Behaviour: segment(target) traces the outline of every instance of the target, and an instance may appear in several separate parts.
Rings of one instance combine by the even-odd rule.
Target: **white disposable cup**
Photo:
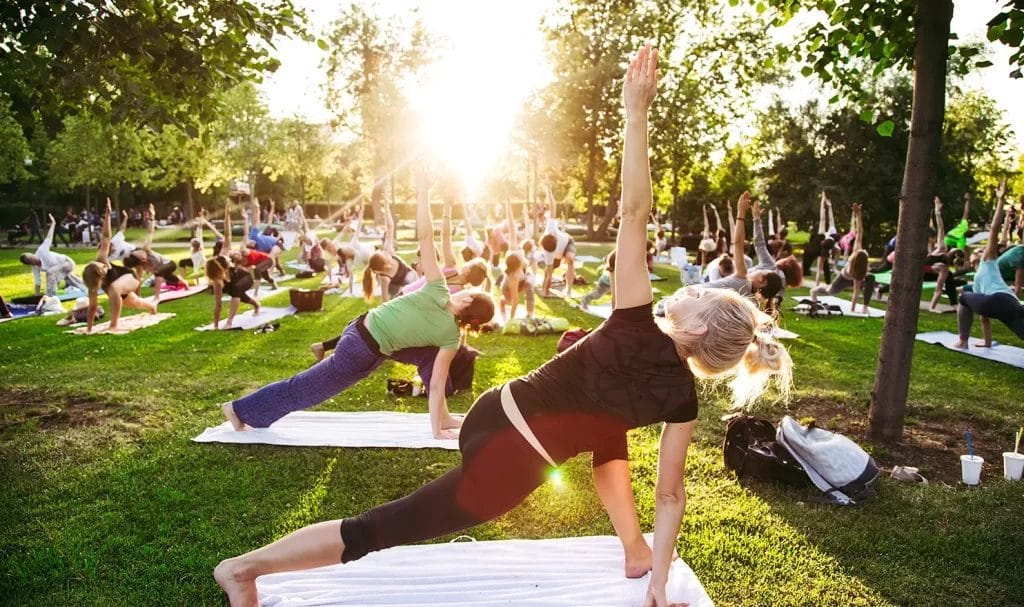
[[[1003,452],[1004,470],[1004,476],[1007,480],[1011,480],[1015,481],[1020,480],[1024,471],[1024,454],[1013,452]]]
[[[978,485],[980,482],[981,469],[984,461],[982,457],[975,455],[961,455],[962,479],[963,483],[967,485]]]

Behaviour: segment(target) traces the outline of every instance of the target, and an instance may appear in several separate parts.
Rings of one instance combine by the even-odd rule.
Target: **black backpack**
[[[796,487],[811,487],[811,481],[803,468],[786,447],[776,440],[776,427],[771,421],[755,417],[742,415],[729,421],[723,445],[724,462],[726,469],[734,471],[739,478],[753,478],[765,481],[779,482]]]

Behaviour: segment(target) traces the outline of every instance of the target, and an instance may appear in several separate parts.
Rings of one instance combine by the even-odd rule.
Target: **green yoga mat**
[[[891,285],[891,270],[890,272],[878,273],[874,274],[876,282],[883,285]],[[936,282],[932,281],[922,282],[922,288],[927,289],[934,289],[936,286]]]
[[[513,319],[507,322],[502,329],[503,335],[538,335],[560,333],[569,329],[569,323],[567,319],[555,317],[550,317],[546,318],[521,318]]]

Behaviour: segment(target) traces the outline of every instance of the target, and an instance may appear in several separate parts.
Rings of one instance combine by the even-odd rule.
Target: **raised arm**
[[[751,203],[749,192],[744,192],[738,200],[736,221],[733,231],[733,260],[735,269],[734,276],[738,278],[746,278],[748,269],[745,262],[745,219]]]
[[[442,252],[445,267],[457,267],[457,260],[453,246],[451,236],[452,229],[451,224],[451,202],[447,199],[443,202],[442,213],[441,230]]]
[[[231,252],[231,247],[232,229],[230,213],[230,203],[226,203],[224,211],[224,229],[222,251],[225,256]],[[244,224],[247,228],[248,222],[248,216],[243,213],[245,217]],[[243,241],[245,237],[245,233],[243,231]]]
[[[628,308],[649,304],[652,300],[649,274],[646,268],[647,232],[646,220],[652,208],[653,199],[649,161],[648,132],[648,112],[657,90],[657,51],[648,45],[641,49],[628,66],[623,87],[623,95],[626,117],[622,162],[622,217],[616,240],[616,267],[619,279],[615,285],[615,308]]]
[[[715,217],[716,227],[716,234],[724,229],[721,220],[719,212],[715,205],[711,205],[711,207]]]
[[[826,234],[827,223],[826,204],[827,197],[824,190],[821,195],[819,209],[819,225],[818,234]]]
[[[443,279],[443,274],[437,260],[433,235],[432,219],[429,204],[429,196],[430,180],[425,167],[418,165],[415,170],[415,176],[417,195],[417,204],[416,227],[417,241],[420,253],[420,266],[427,281],[433,281]]]
[[[852,228],[855,232],[855,240],[853,252],[855,252],[863,249],[864,227],[862,216],[862,207],[860,203],[855,203],[853,206]]]
[[[155,207],[151,202],[149,205],[149,211],[150,219],[148,223],[147,236],[142,248],[147,252],[151,250],[152,241],[154,234],[156,220],[155,217]]]
[[[770,235],[777,236],[778,232],[775,225],[774,217],[774,213],[772,209],[768,209],[768,231]],[[731,207],[730,209],[730,216],[731,214]],[[755,237],[756,239],[756,232]]]
[[[964,194],[964,206],[963,210],[962,221],[966,221],[969,219],[969,215],[971,200],[971,195],[969,191]]]
[[[101,231],[101,238],[99,248],[97,254],[97,261],[107,264],[112,236],[111,231],[110,215],[111,209],[111,202],[108,196],[106,200],[106,209]]]
[[[726,203],[727,209],[728,225],[734,225],[734,220],[733,211],[731,206],[731,202],[727,200]]]
[[[120,232],[124,233],[127,228],[127,225],[129,217],[127,211],[122,210],[121,214],[122,216],[121,221],[119,227]]]
[[[396,232],[394,218],[390,206],[385,200],[383,204],[383,209],[385,225],[385,232],[383,240],[383,250],[392,255],[396,253],[396,245],[395,236]],[[433,250],[432,227],[431,229],[431,247]]]
[[[825,204],[828,215],[829,227],[829,233],[834,235],[838,235],[838,231],[835,222],[834,214],[832,205],[830,200],[826,198]]]
[[[520,249],[518,233],[516,227],[509,195],[506,190],[505,201],[505,211],[508,222],[509,228],[508,240],[509,244],[509,251],[512,252]]]
[[[47,234],[43,242],[41,243],[40,248],[46,248],[43,250],[48,250],[52,243],[53,238],[56,224],[56,220],[54,218],[52,214],[48,214],[49,225]]]
[[[762,209],[758,200],[753,202],[752,208],[753,230],[755,250],[759,265],[774,265],[774,259],[767,246],[761,222]],[[772,212],[769,211],[769,217]]]
[[[703,227],[702,238],[706,239],[710,238],[710,228],[708,212],[706,203],[703,207]]]
[[[934,196],[934,216],[936,224],[936,245],[935,254],[943,254],[947,252],[948,248],[945,239],[945,235],[944,224],[942,214],[943,205],[939,196]]]
[[[1003,208],[1005,200],[1006,186],[1006,178],[1004,177],[1001,181],[997,191],[997,199],[994,213],[990,228],[989,239],[985,251],[983,259],[986,261],[993,260],[998,258],[998,236],[1003,217]]]

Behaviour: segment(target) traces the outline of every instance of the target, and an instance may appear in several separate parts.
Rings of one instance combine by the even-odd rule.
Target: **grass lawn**
[[[177,317],[126,336],[72,337],[47,318],[0,323],[0,605],[224,605],[224,600],[210,573],[220,559],[247,551],[311,522],[351,515],[411,491],[457,464],[458,454],[436,450],[301,448],[191,443],[190,438],[221,420],[216,404],[306,368],[312,361],[307,345],[338,334],[349,319],[367,308],[361,300],[327,296],[323,312],[284,318],[276,333],[202,333],[191,330],[210,321],[211,297],[205,294],[160,306]],[[1020,524],[1024,516],[1023,485],[1001,481],[1001,456],[1024,419],[1021,408],[1024,374],[1016,369],[918,343],[915,352],[906,443],[894,449],[872,449],[882,463],[918,465],[932,483],[916,487],[880,479],[875,500],[846,510],[812,503],[802,491],[760,484],[742,484],[722,467],[724,392],[712,386],[703,387],[701,418],[687,471],[688,508],[677,547],[718,605],[1024,605]],[[787,313],[782,324],[802,337],[786,343],[796,363],[796,389],[792,402],[763,405],[760,412],[773,419],[788,413],[862,438],[883,320],[811,319]],[[565,490],[543,487],[507,516],[469,531],[477,539],[558,537],[613,533],[590,481],[588,455],[567,465]],[[509,338],[485,334],[472,341],[481,351],[473,392],[449,400],[454,411],[467,411],[475,394],[539,366],[553,354],[557,336]],[[387,397],[385,378],[412,375],[411,368],[387,363],[369,379],[322,405],[322,409],[427,411],[425,399]],[[630,442],[634,484],[643,527],[651,529],[658,429],[634,430]],[[969,427],[986,462],[981,489],[957,487],[962,432]],[[17,260],[20,250],[0,249],[0,293],[10,297],[31,292],[31,276]],[[539,300],[539,309],[581,326],[594,327],[599,321],[559,301]],[[920,330],[955,330],[955,315],[921,314]],[[187,236],[167,234],[160,239],[180,243],[160,250],[175,259],[186,255]],[[659,265],[664,294],[678,287],[677,271]],[[602,255],[611,245],[580,244],[580,254]],[[997,341],[1014,344],[1014,337],[1002,325],[994,326]],[[286,305],[284,290],[265,299],[268,305]],[[70,253],[80,264],[93,258],[92,249]],[[588,264],[582,273],[592,282],[597,264]],[[314,286],[315,278],[286,285]]]

